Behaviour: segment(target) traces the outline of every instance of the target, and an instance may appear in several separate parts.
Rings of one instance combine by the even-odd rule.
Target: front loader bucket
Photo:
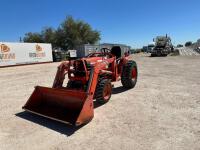
[[[87,93],[74,90],[64,89],[58,89],[42,87],[36,87],[33,93],[23,108],[25,110],[32,113],[52,119],[58,121],[69,124],[78,126],[84,124],[88,123],[93,117],[94,113],[93,106],[93,99],[92,97],[87,95]]]

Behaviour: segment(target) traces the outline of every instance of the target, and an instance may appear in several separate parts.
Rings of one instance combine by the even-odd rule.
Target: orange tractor
[[[78,126],[85,124],[91,121],[94,115],[94,105],[93,101],[95,100],[101,104],[107,103],[111,97],[112,91],[112,86],[111,82],[115,82],[120,80],[124,88],[130,89],[135,87],[137,80],[138,75],[136,62],[128,59],[130,55],[127,53],[123,54],[120,47],[114,47],[110,50],[104,49],[99,53],[93,53],[85,58],[67,61],[62,63],[58,68],[58,70],[52,88],[40,87],[39,86],[35,87],[35,90],[23,108],[25,110],[32,113],[49,118],[54,120],[73,125]],[[68,76],[68,81],[67,85],[64,85],[64,81],[66,76]]]

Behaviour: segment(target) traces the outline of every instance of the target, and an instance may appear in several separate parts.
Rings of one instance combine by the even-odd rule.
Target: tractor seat
[[[116,56],[116,60],[117,59],[121,58],[121,50],[120,46],[114,46],[113,48],[112,46],[111,53],[112,55]]]

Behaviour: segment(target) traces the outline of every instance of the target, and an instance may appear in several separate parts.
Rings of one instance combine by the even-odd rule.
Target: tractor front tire
[[[138,72],[137,65],[135,61],[128,61],[123,67],[122,75],[121,78],[121,82],[124,87],[128,89],[134,88],[137,82]]]
[[[99,104],[103,104],[107,103],[110,99],[112,94],[112,88],[111,81],[108,79],[104,79],[100,80],[96,88],[96,90],[95,94],[96,100]]]

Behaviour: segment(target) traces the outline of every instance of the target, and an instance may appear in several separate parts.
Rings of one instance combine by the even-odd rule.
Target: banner
[[[52,48],[51,44],[33,43],[16,43],[0,42],[0,67],[4,66],[21,65],[37,63],[51,62],[53,61],[52,54]]]

